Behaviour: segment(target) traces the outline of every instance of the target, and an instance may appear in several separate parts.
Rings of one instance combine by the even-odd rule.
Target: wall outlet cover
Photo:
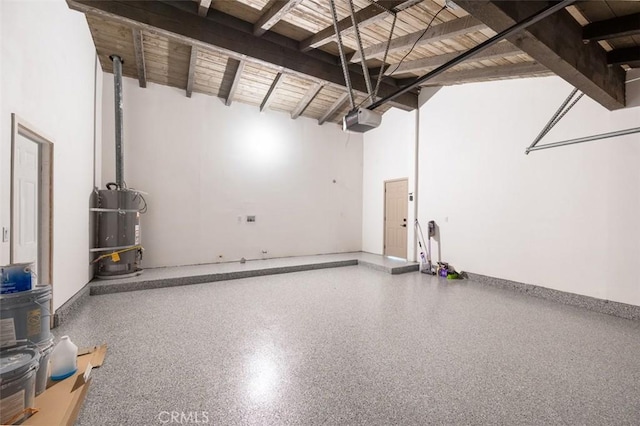
[[[2,242],[8,242],[9,240],[9,228],[7,227],[3,227],[2,230]]]

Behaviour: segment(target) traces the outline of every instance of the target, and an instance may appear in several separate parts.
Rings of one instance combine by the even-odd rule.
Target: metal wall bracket
[[[533,147],[527,149],[526,153],[527,155],[530,151],[534,151],[551,148],[581,143],[610,138],[615,137],[627,135],[629,134],[640,133],[640,127],[628,129],[605,133],[596,135],[573,139],[551,143],[537,146]]]
[[[583,137],[545,144],[543,145],[537,145],[544,137],[571,109],[582,97],[585,94],[581,93],[574,99],[578,92],[578,89],[574,89],[564,101],[532,143],[526,148],[525,153],[527,155],[532,151],[534,151],[563,146],[587,142],[626,135],[640,132],[640,127],[633,128]]]

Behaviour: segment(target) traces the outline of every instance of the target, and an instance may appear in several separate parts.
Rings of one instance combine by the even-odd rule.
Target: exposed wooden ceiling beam
[[[623,64],[628,65],[631,67],[640,67],[640,48],[636,47],[629,47],[631,48],[616,49],[611,51],[607,53],[607,60],[610,65],[621,65]]]
[[[462,52],[451,53],[424,58],[401,63],[400,65],[396,64],[390,65],[385,71],[385,75],[406,73],[426,70],[431,68],[435,68],[459,56]],[[517,55],[523,53],[520,49],[505,41],[489,48],[471,57],[468,62],[499,59],[509,56]],[[372,75],[376,75],[380,70],[372,70]]]
[[[212,0],[199,0],[198,15],[204,17],[206,17],[209,11]]]
[[[582,38],[582,28],[574,18],[565,10],[561,10],[508,39],[524,52],[578,89],[610,110],[621,108],[625,106],[625,71],[619,66],[608,66],[604,49],[596,43],[584,44]],[[545,1],[514,1],[456,0],[457,4],[473,16],[496,31],[500,31],[532,15],[549,4]]]
[[[602,21],[594,22],[583,27],[583,41],[595,41],[606,40],[619,37],[631,36],[640,34],[640,13],[618,17]]]
[[[188,73],[186,92],[186,96],[190,98],[192,94],[194,81],[196,63],[197,59],[197,47],[192,45],[191,49],[190,60],[189,64]]]
[[[317,95],[321,91],[324,86],[325,85],[321,83],[317,83],[309,89],[304,96],[298,103],[294,110],[292,111],[291,116],[292,119],[296,119],[302,114]]]
[[[270,3],[270,6],[267,10],[258,20],[254,25],[253,35],[257,36],[261,36],[278,22],[292,9],[299,5],[302,0],[276,0]]]
[[[403,0],[398,4],[392,7],[387,4],[391,1],[387,0],[381,0],[376,2],[377,4],[382,6],[386,8],[386,9],[390,9],[394,12],[399,12],[405,10],[423,2],[423,0]]]
[[[253,25],[218,11],[203,18],[196,14],[197,4],[190,2],[133,1],[119,0],[66,0],[70,8],[89,14],[93,14],[118,23],[136,28],[152,31],[184,44],[195,45],[207,50],[212,50],[239,60],[245,58],[252,62],[279,69],[284,72],[325,82],[339,88],[345,89],[343,72],[336,57],[325,52],[313,51],[305,53],[298,51],[298,42],[270,31],[263,37],[256,37],[252,35]],[[392,105],[405,110],[417,109],[417,93],[409,92],[395,99]],[[351,79],[355,93],[366,95],[367,91],[361,74],[351,71]],[[388,79],[380,85],[379,96],[385,96],[398,90],[394,79]]]
[[[133,40],[135,56],[138,78],[140,87],[145,88],[146,86],[146,69],[144,55],[144,51],[142,31],[134,28],[132,31]]]
[[[348,101],[349,97],[348,93],[345,93],[339,97],[325,113],[317,122],[321,125],[332,118],[345,104]]]
[[[277,91],[278,87],[282,84],[283,80],[283,73],[278,73],[274,79],[262,102],[260,106],[260,112],[264,111],[270,104],[273,98],[273,94]]]
[[[426,31],[422,30],[393,39],[389,46],[389,53],[414,46],[418,46],[443,40],[452,38],[486,28],[486,25],[474,18],[469,16],[465,16],[433,26]],[[383,42],[364,49],[363,53],[366,59],[369,59],[384,54],[387,46],[387,42]],[[349,59],[350,62],[359,62],[361,57],[359,52],[355,52]]]
[[[549,75],[551,74],[546,67],[536,62],[527,62],[510,65],[496,66],[456,71],[448,71],[433,78],[424,83],[423,86],[439,86],[491,80],[509,78],[509,77],[518,78],[528,76],[543,75]],[[401,83],[409,84],[415,80],[413,79],[400,80]]]
[[[377,3],[381,6],[371,4],[355,13],[359,28],[366,26],[384,19],[389,15],[384,9],[404,8],[408,7],[407,3],[416,4],[416,0],[408,1],[388,1],[382,0]],[[301,51],[307,51],[313,48],[316,48],[335,39],[336,34],[333,25],[329,25],[315,34],[301,41],[299,47]],[[353,30],[351,17],[348,16],[338,22],[338,26],[340,33],[345,33]]]
[[[234,75],[232,84],[229,93],[225,102],[225,106],[230,106],[233,100],[236,91],[244,69],[245,61],[239,61],[238,66]]]

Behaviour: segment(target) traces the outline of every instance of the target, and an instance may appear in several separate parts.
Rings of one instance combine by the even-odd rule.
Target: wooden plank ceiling
[[[209,0],[181,1],[67,0],[70,7],[85,14],[103,70],[112,72],[110,55],[117,54],[124,59],[123,74],[138,80],[142,88],[149,82],[181,88],[188,97],[194,92],[220,97],[227,105],[239,102],[288,113],[294,118],[305,116],[323,122],[337,122],[350,109],[328,0]],[[536,36],[545,20],[533,27],[523,36],[504,41],[429,81],[424,85],[447,85],[471,82],[558,74],[610,109],[624,105],[624,71],[630,67],[640,66],[640,2],[585,1],[576,3],[557,17],[558,25],[569,25],[579,40],[570,40],[582,56],[574,58],[553,50],[543,35]],[[382,66],[385,71],[378,97],[389,94],[468,49],[486,40],[515,21],[543,7],[547,2],[460,1],[445,8],[445,0],[353,0],[366,62],[374,84]],[[357,104],[368,105],[361,62],[348,4],[345,0],[336,0],[336,10]],[[378,108],[382,113],[394,105],[408,111],[417,107],[417,89]],[[570,61],[584,61],[584,54],[603,68],[602,74],[592,75]],[[519,10],[518,2],[530,4],[526,12]],[[510,3],[516,6],[504,7],[499,3]],[[622,100],[618,93],[622,82]]]

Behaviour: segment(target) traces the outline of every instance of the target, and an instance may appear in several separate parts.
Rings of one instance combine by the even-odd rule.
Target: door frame
[[[16,158],[16,148],[18,135],[25,137],[38,145],[38,178],[39,182],[38,197],[38,208],[39,212],[38,221],[38,283],[53,284],[53,153],[54,145],[52,139],[44,135],[14,113],[11,113],[11,171],[10,194],[10,263],[14,262],[16,243],[16,235],[15,231],[17,219],[14,214],[14,201],[15,196],[14,181]]]
[[[382,255],[387,257],[386,250],[386,184],[396,182],[403,181],[407,181],[407,188],[409,188],[409,180],[407,176],[403,178],[399,178],[384,180],[383,185],[383,219],[382,223],[383,227],[383,246]],[[409,255],[408,246],[408,236],[409,234],[407,225],[407,241],[406,254],[405,260],[408,260],[408,253]],[[408,214],[408,192],[407,194],[407,216]]]

